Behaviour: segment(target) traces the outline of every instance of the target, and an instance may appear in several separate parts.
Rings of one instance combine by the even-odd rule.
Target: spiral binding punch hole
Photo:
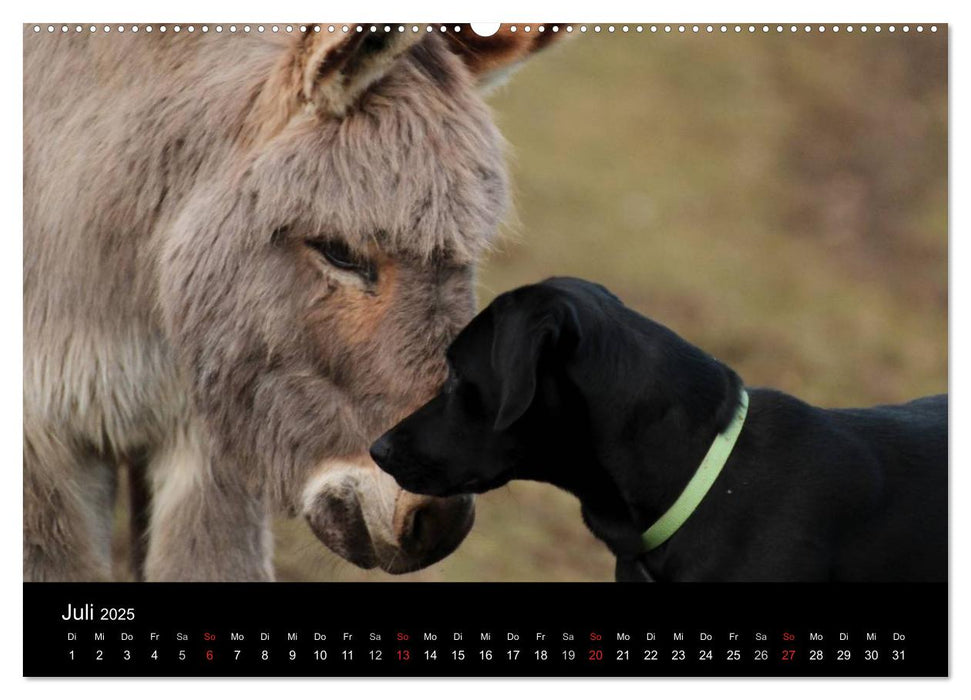
[[[622,34],[696,35],[715,34],[822,34],[827,33],[864,34],[901,33],[905,34],[938,33],[939,27],[934,24],[849,25],[835,24],[800,25],[792,24],[573,24],[505,25],[510,33],[559,32],[599,35]],[[433,24],[304,24],[288,23],[230,24],[159,24],[138,25],[110,24],[100,25],[36,24],[30,25],[33,34],[144,34],[160,33],[185,34],[199,34],[296,33],[409,32],[416,33],[449,32],[462,33],[463,27],[459,25]],[[500,31],[504,25],[497,23],[472,23],[468,29],[481,37],[490,37]]]

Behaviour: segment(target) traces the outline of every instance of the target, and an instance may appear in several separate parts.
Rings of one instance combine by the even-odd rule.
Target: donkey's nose
[[[474,521],[474,501],[471,495],[462,495],[445,498],[429,497],[418,497],[408,494],[411,498],[399,499],[395,520],[395,527],[400,549],[429,563],[439,560],[452,552],[464,538],[471,528]]]

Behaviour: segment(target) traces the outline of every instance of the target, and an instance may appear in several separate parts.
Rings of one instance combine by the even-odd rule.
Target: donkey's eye
[[[330,264],[338,269],[350,271],[359,275],[369,283],[377,282],[377,270],[372,262],[357,255],[342,241],[330,239],[310,239],[305,242],[317,252]]]

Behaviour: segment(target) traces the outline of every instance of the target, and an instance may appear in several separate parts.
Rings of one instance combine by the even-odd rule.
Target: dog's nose
[[[387,433],[376,440],[371,446],[369,451],[371,457],[378,465],[383,467],[386,463],[391,454],[392,450],[391,441]]]

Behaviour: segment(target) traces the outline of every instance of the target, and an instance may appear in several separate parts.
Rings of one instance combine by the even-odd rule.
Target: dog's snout
[[[377,439],[371,446],[369,451],[372,459],[380,466],[384,467],[387,463],[390,457],[392,449],[391,439],[387,433]]]

